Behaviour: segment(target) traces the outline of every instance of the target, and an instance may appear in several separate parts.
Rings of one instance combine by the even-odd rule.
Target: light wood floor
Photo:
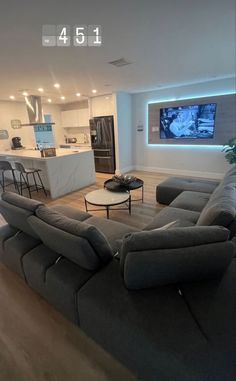
[[[65,319],[58,313],[45,301],[33,291],[16,275],[0,264],[0,381],[108,381],[133,381],[134,377],[108,354],[99,347],[78,328]],[[142,178],[145,182],[144,195],[144,203],[138,202],[133,204],[131,217],[127,211],[114,211],[110,212],[110,218],[140,228],[144,227],[160,209],[155,200],[155,188],[158,183],[164,180],[167,176],[144,172],[132,172],[138,177]],[[84,210],[84,194],[92,190],[102,188],[104,180],[111,176],[98,174],[96,184],[92,186],[53,201],[40,194],[38,198],[49,204],[67,204]],[[133,192],[133,197],[140,197],[140,190]],[[105,212],[101,211],[93,213],[99,216],[105,216]],[[0,224],[5,222],[1,217]]]

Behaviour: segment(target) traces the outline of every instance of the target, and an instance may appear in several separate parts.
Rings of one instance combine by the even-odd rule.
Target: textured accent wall
[[[191,144],[198,145],[224,145],[231,138],[236,136],[236,94],[232,94],[230,95],[225,95],[191,99],[159,103],[152,103],[148,104],[148,144],[180,144],[187,145]],[[160,139],[160,110],[161,108],[200,104],[205,104],[209,103],[217,103],[214,136],[212,139],[189,139],[184,138],[172,139]]]

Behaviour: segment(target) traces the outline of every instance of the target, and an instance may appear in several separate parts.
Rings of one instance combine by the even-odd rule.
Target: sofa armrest
[[[138,289],[149,288],[173,283],[193,281],[215,278],[221,276],[231,262],[234,251],[234,245],[228,240],[229,232],[226,228],[215,226],[209,227],[198,227],[176,228],[164,231],[152,231],[136,233],[131,233],[125,237],[121,249],[121,269],[126,287],[130,289]]]

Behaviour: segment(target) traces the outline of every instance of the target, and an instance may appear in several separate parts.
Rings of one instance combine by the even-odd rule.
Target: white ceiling
[[[60,103],[59,96],[64,95],[67,101],[76,101],[75,93],[78,92],[89,97],[93,88],[97,89],[99,95],[115,91],[139,92],[153,89],[207,81],[216,78],[229,78],[235,76],[235,0],[118,0],[72,0],[68,1],[56,0],[1,0],[0,10],[0,99],[7,100],[12,93],[19,101],[22,97],[16,95],[19,89],[29,89],[29,93],[37,93],[37,87],[43,87],[46,91],[46,96],[52,98],[54,103]],[[102,26],[103,45],[99,47],[64,47],[46,48],[41,45],[41,32],[43,24],[97,24]],[[113,67],[107,63],[123,57],[133,64],[120,68]],[[52,87],[55,82],[59,82],[61,86],[60,92]]]

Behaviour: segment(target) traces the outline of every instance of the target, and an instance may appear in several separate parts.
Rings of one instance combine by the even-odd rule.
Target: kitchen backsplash
[[[76,128],[76,127],[74,128],[68,128],[64,129],[64,135],[65,139],[64,143],[66,142],[66,138],[76,138],[77,140],[77,144],[81,144],[90,145],[90,131],[88,127],[81,128],[81,127]]]

